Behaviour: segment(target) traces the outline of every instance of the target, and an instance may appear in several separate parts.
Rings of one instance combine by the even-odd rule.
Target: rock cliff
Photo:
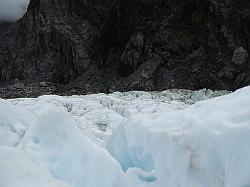
[[[250,2],[241,0],[129,0],[31,0],[27,12],[23,18],[14,23],[0,23],[0,78],[1,84],[0,93],[1,97],[28,96],[34,96],[47,93],[78,94],[97,92],[104,92],[136,90],[160,90],[174,88],[198,89],[203,88],[233,90],[250,84],[250,60],[248,54],[250,50]],[[15,84],[23,84],[22,88],[16,88]]]

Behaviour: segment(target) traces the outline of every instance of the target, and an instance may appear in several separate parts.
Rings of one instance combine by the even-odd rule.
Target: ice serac
[[[99,147],[93,142],[81,134],[73,118],[68,113],[61,109],[56,108],[49,104],[47,107],[40,112],[39,119],[37,125],[32,128],[27,132],[20,145],[20,148],[34,158],[42,167],[47,169],[54,177],[74,187],[98,187],[102,186],[109,187],[127,187],[127,180],[118,162],[110,156],[110,154],[104,149]]]
[[[38,165],[37,162],[24,152],[17,148],[25,135],[27,129],[32,128],[37,119],[34,114],[10,103],[4,100],[0,100],[0,162],[0,187],[33,187],[35,183],[36,187],[68,187],[70,186],[56,179],[45,169]]]
[[[220,97],[205,101],[199,102],[181,111],[174,111],[159,113],[154,116],[145,116],[135,119],[129,119],[114,132],[107,144],[107,148],[114,158],[118,160],[128,176],[137,176],[138,186],[153,186],[157,187],[161,186],[182,187],[211,187],[209,186],[219,187],[250,186],[249,166],[250,160],[250,152],[248,148],[250,141],[250,86],[227,96]]]

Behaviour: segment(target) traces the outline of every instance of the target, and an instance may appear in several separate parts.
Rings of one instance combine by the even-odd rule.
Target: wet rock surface
[[[33,97],[44,94],[58,94],[65,95],[134,90],[161,90],[173,88],[199,89],[208,88],[215,90],[222,89],[233,90],[250,84],[250,61],[249,57],[250,45],[250,2],[241,0],[227,0],[223,1],[203,0],[137,0],[133,1],[123,0],[72,0],[68,1],[60,0],[31,0],[27,12],[23,18],[14,23],[0,23],[0,97],[8,98],[13,97]]]

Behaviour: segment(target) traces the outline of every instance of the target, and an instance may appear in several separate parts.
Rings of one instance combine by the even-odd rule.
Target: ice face
[[[215,92],[204,90],[193,92],[185,90],[176,90],[160,92],[139,92],[104,94],[66,97],[52,96],[44,96],[33,99],[0,100],[0,186],[9,187],[29,187],[35,183],[37,187],[43,186],[70,187],[195,187],[221,187],[250,186],[250,180],[250,152],[248,148],[250,141],[250,87],[246,87],[231,94],[223,96],[226,92]]]
[[[197,103],[183,110],[164,112],[160,113],[154,118],[146,115],[138,119],[130,119],[116,130],[112,135],[107,144],[107,148],[113,157],[116,158],[127,171],[127,173],[140,174],[138,180],[142,180],[147,182],[151,182],[150,186],[169,186],[173,187],[182,186],[195,186],[200,187],[221,186],[244,186],[249,185],[249,177],[250,152],[248,148],[250,141],[250,88],[246,88],[229,95]],[[140,186],[146,186],[144,182]]]

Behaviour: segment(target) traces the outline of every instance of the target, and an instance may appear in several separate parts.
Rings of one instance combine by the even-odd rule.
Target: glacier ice
[[[110,156],[106,150],[98,146],[80,133],[74,120],[66,111],[54,107],[48,104],[47,109],[40,111],[39,119],[36,125],[27,132],[20,144],[20,148],[31,156],[44,168],[45,168],[52,173],[54,177],[61,180],[74,187],[91,186],[95,187],[100,186],[111,187],[122,186],[120,187],[126,186],[126,180],[118,162]]]
[[[246,88],[229,95],[197,103],[183,110],[164,112],[160,113],[155,116],[146,116],[136,119],[129,119],[113,133],[107,144],[107,148],[114,158],[116,158],[128,172],[136,173],[140,175],[139,179],[144,178],[150,181],[155,178],[154,184],[149,186],[168,186],[172,187],[183,186],[197,187],[248,186],[250,185],[250,152],[248,148],[250,141],[250,88]],[[146,186],[143,182],[140,186]]]
[[[31,186],[66,187],[245,187],[250,186],[250,151],[248,147],[250,143],[250,86],[232,93],[224,91],[213,92],[209,90],[192,91],[184,90],[170,90],[162,92],[135,92],[91,95],[63,97],[57,96],[42,96],[38,98],[24,99],[0,100],[0,187],[27,187]]]

